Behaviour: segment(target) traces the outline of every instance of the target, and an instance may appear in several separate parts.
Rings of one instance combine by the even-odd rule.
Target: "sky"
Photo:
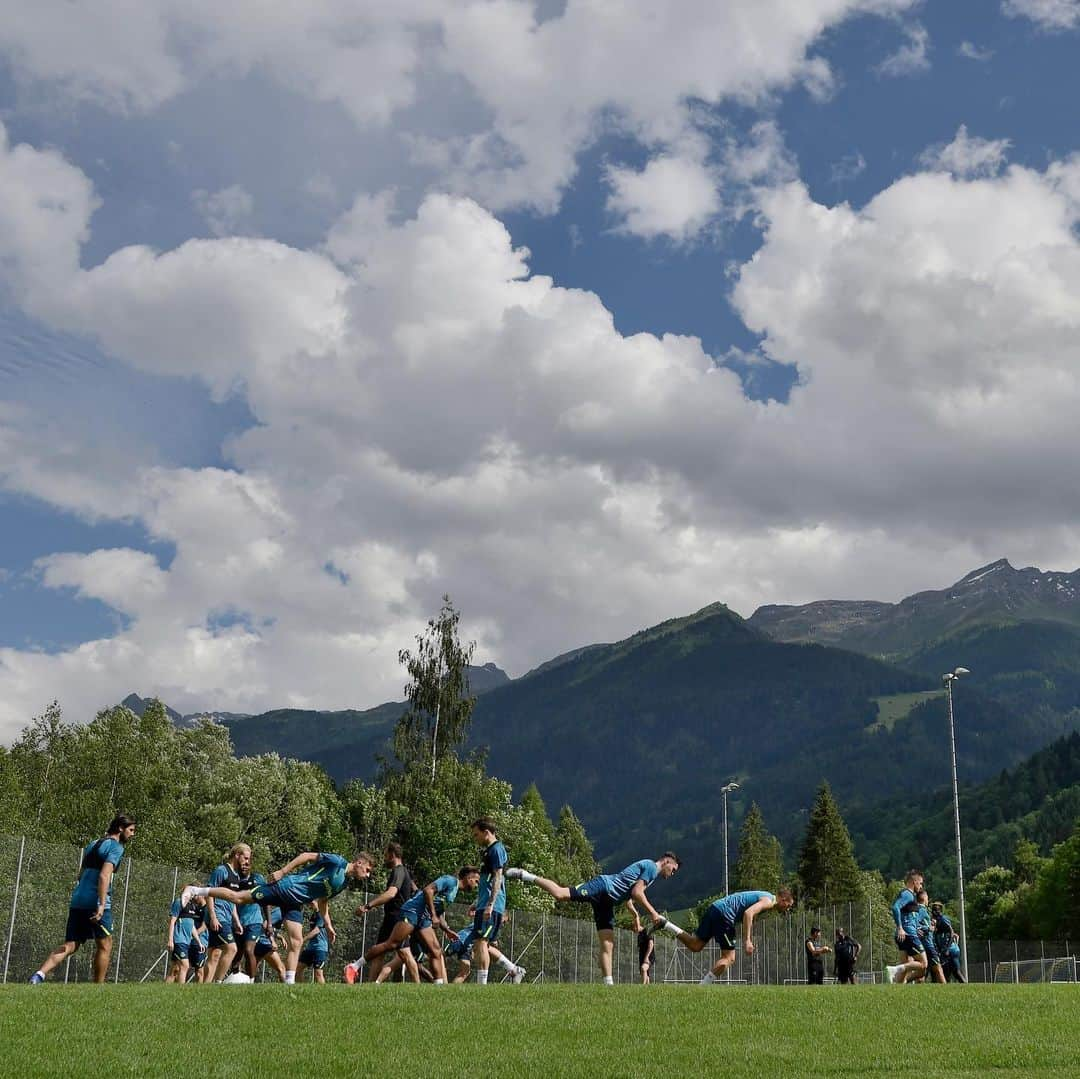
[[[109,0],[94,5],[0,0],[0,741],[8,741],[54,698],[77,721],[135,691],[186,711],[366,707],[402,694],[398,655],[450,594],[477,655],[516,676],[556,654],[722,601],[747,616],[759,605],[844,597],[889,600],[947,584],[995,558],[1062,571],[1080,566],[1080,428],[1080,134],[1076,126],[1080,0],[400,0],[396,3]]]

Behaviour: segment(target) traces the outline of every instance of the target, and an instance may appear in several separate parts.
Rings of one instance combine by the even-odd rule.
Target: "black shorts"
[[[90,939],[101,940],[109,938],[112,934],[112,914],[111,909],[107,909],[103,914],[100,920],[92,920],[91,916],[96,913],[96,909],[69,908],[69,913],[66,926],[65,941],[81,944]]]
[[[235,938],[231,927],[227,929],[223,926],[220,930],[216,931],[212,928],[208,928],[208,949],[223,948],[235,943]]]
[[[925,954],[925,949],[923,943],[917,934],[907,933],[903,940],[896,938],[896,943],[898,950],[910,957]]]
[[[650,967],[654,964],[655,951],[650,951],[648,943],[643,944],[639,943],[638,949],[639,953],[639,966],[643,966],[647,965]]]
[[[823,985],[825,971],[824,964],[817,964],[808,967],[807,976],[808,984],[815,985]]]
[[[386,912],[384,916],[376,937],[376,944],[380,944],[384,943],[388,940],[399,921],[399,917],[397,913]]]
[[[605,892],[594,893],[589,886],[593,881],[585,884],[569,888],[571,901],[590,903],[592,909],[595,927],[598,931],[614,929],[615,901]]]
[[[837,962],[835,966],[835,975],[838,981],[845,983],[852,979],[854,972],[854,964],[844,964]]]
[[[474,940],[482,940],[489,944],[497,944],[503,918],[503,912],[493,912],[489,919],[485,919],[482,910],[477,910],[473,921]]]

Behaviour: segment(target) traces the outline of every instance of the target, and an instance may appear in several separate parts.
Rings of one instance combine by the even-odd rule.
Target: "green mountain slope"
[[[990,864],[1008,864],[1019,838],[1032,839],[1044,855],[1070,835],[1080,817],[1080,733],[1074,732],[1045,747],[1025,761],[986,782],[961,788],[960,801],[965,877],[971,877]],[[848,815],[848,823],[862,860],[899,877],[911,866],[924,867],[936,892],[950,896],[955,889],[954,833],[951,788],[944,787],[913,799],[894,799],[877,806],[855,811]]]
[[[1080,570],[1072,573],[1043,572],[1033,567],[1016,570],[1005,558],[973,571],[947,589],[916,593],[895,604],[872,601],[824,600],[801,606],[763,606],[750,617],[750,624],[776,640],[817,642],[898,660],[964,628],[980,624],[1028,621],[1057,622],[1080,627]]]
[[[782,644],[764,636],[719,603],[615,643],[579,649],[480,696],[474,717],[473,742],[489,748],[491,772],[511,781],[519,792],[535,781],[550,806],[571,803],[585,823],[600,858],[614,865],[674,845],[687,861],[664,899],[674,906],[715,890],[722,876],[720,785],[736,777],[743,787],[730,802],[731,848],[743,810],[756,799],[769,825],[791,851],[800,838],[817,784],[827,777],[846,813],[949,781],[947,757],[926,750],[941,743],[946,721],[939,679],[851,652],[812,644]],[[284,710],[229,722],[238,751],[248,753],[273,749],[320,763],[338,780],[371,776],[402,706],[393,704],[362,712],[315,713]],[[1061,732],[1052,718],[1014,714],[970,685],[964,686],[959,768],[966,779],[982,779],[1014,764]]]

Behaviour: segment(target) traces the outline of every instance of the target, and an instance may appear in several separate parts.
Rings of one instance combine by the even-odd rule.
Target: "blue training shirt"
[[[175,948],[185,948],[190,944],[195,926],[194,919],[185,913],[178,898],[172,904],[169,915],[177,919],[173,929],[173,940]]]
[[[227,887],[239,890],[240,877],[232,867],[223,863],[216,867],[209,877],[208,882],[208,887]],[[214,912],[218,920],[221,932],[226,934],[232,931],[234,904],[228,901],[214,898],[213,902]]]
[[[456,900],[459,888],[459,880],[455,875],[448,874],[438,877],[434,883],[433,905],[437,916],[443,914],[446,906]],[[427,911],[427,900],[423,890],[419,890],[401,907],[401,916],[415,926]]]
[[[643,880],[647,886],[657,879],[659,872],[657,863],[649,859],[641,859],[626,867],[618,873],[601,875],[608,896],[615,902],[620,902],[629,894],[634,884],[639,880]]]
[[[238,905],[237,913],[242,926],[246,928],[257,928],[263,924],[263,908],[256,903]],[[242,883],[242,890],[249,890],[258,885],[267,883],[263,874],[255,873]]]
[[[486,909],[491,898],[492,879],[496,869],[504,869],[508,863],[508,856],[505,848],[501,841],[496,840],[483,851],[481,861],[481,872],[478,889],[477,910]],[[500,884],[499,893],[495,896],[492,905],[493,913],[504,913],[506,908],[506,885],[504,877]]]
[[[775,895],[766,891],[744,891],[731,894],[715,901],[712,905],[727,920],[736,925],[739,920],[748,909],[764,897],[775,901]]]
[[[332,897],[344,889],[349,862],[342,856],[331,853],[320,853],[315,861],[283,879],[280,883],[289,893],[305,902],[312,902],[318,899]]]
[[[329,950],[329,940],[326,928],[326,922],[322,915],[316,910],[311,917],[309,928],[309,932],[314,929],[319,928],[319,934],[306,943],[306,947],[315,950],[324,952]]]
[[[124,853],[124,846],[117,839],[106,837],[87,845],[84,849],[82,858],[79,878],[71,896],[70,907],[74,909],[89,910],[96,910],[98,903],[98,890],[100,871],[107,862],[115,868],[119,865]],[[105,909],[109,910],[111,906],[112,881],[111,879],[106,897]]]
[[[907,888],[903,888],[892,906],[892,914],[897,928],[902,928],[907,935],[918,936],[918,915],[919,905],[913,892]]]

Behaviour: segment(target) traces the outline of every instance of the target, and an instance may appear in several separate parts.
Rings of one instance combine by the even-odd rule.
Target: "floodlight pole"
[[[968,956],[966,932],[965,903],[958,791],[957,762],[953,703],[953,682],[963,674],[971,673],[965,668],[960,667],[943,676],[947,699],[951,757],[955,839],[957,867],[957,882],[960,928],[961,968],[965,982],[968,982]]]
[[[739,789],[738,782],[730,782],[721,788],[723,811],[723,820],[724,880],[724,892],[725,896],[729,894],[729,853],[727,797],[729,792]]]

